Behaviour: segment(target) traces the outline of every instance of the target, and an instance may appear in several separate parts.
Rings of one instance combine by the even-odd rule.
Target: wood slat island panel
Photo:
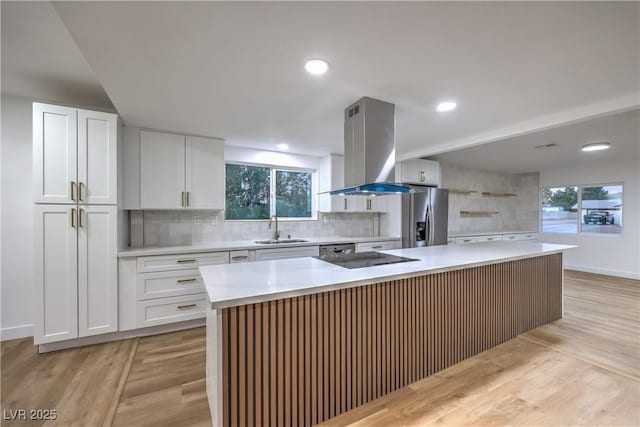
[[[408,278],[219,310],[220,326],[222,394],[219,398],[224,412],[219,418],[225,426],[271,425],[304,426],[319,423],[414,382],[515,337],[519,334],[562,317],[562,253]]]

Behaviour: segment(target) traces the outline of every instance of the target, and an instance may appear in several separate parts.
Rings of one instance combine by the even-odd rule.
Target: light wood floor
[[[565,318],[527,333],[502,345],[327,422],[327,426],[518,425],[542,426],[589,425],[640,425],[640,282],[568,271],[565,277]],[[175,333],[105,344],[37,356],[30,338],[3,342],[1,350],[1,409],[56,409],[58,413],[57,425],[210,426],[205,387],[204,328],[199,328]],[[1,425],[42,425],[43,422],[11,422],[4,420]]]

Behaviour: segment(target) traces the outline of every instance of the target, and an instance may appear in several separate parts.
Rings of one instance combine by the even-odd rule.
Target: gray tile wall
[[[527,230],[538,230],[538,199],[539,173],[513,174],[473,169],[442,163],[441,168],[441,186],[445,188],[465,190],[475,190],[479,192],[468,195],[459,195],[451,194],[449,201],[449,234],[494,231]],[[460,210],[479,211],[498,211],[500,214],[484,217],[464,217],[460,215]],[[480,195],[482,191],[498,193],[516,193],[516,197],[489,197]]]
[[[272,238],[272,230],[268,230],[268,221],[224,221],[224,213],[220,211],[130,211],[130,247],[166,246],[190,244],[217,241],[258,240]],[[289,235],[293,238],[300,237],[342,236],[349,237],[372,237],[378,235],[379,214],[372,213],[328,214],[319,213],[318,220],[310,221],[280,221],[279,226],[282,239]]]

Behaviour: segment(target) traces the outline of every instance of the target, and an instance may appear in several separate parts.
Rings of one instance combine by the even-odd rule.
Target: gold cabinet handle
[[[248,258],[248,256],[247,255],[244,255],[240,256],[234,256],[233,255],[232,260],[243,260]]]
[[[380,245],[376,245],[378,246],[372,246],[372,249],[380,249],[383,247]]]
[[[344,202],[344,210],[347,210],[347,200],[345,197]]]
[[[177,309],[182,310],[196,307],[198,305],[194,303],[193,304],[181,305],[177,306]]]
[[[72,201],[76,201],[76,195],[75,197],[76,189],[76,183],[73,181],[71,181],[70,186],[70,196]]]
[[[371,199],[367,199],[366,204],[366,208],[367,210],[371,210],[372,208],[372,201]]]
[[[182,192],[181,195],[181,206],[184,207],[185,207],[185,192]]]
[[[190,205],[190,192],[186,192],[186,207],[189,207]]]
[[[72,228],[76,228],[76,223],[75,214],[76,216],[75,208],[72,208],[71,211],[71,226]]]
[[[187,279],[178,279],[177,282],[179,284],[193,282],[197,281],[197,279],[195,278],[191,278]]]
[[[80,228],[84,228],[83,227],[84,209],[80,208],[79,211],[78,224]]]
[[[424,171],[420,171],[420,175],[419,182],[425,182],[426,178],[425,176],[425,172]]]
[[[196,259],[180,259],[175,262],[179,263],[192,263],[196,262]]]
[[[82,202],[83,200],[84,202],[83,192],[83,188],[85,187],[83,182],[79,182],[78,187],[78,200]]]

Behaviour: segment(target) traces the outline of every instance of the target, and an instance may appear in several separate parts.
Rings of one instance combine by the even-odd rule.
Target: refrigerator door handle
[[[435,238],[435,226],[430,226],[429,244],[430,246],[434,244]],[[430,220],[430,224],[433,225],[434,221],[433,215],[434,216],[433,210],[431,207],[429,210]]]
[[[430,246],[432,241],[431,234],[432,227],[431,220],[431,207],[429,203],[428,203],[426,207],[425,220],[425,246]]]

